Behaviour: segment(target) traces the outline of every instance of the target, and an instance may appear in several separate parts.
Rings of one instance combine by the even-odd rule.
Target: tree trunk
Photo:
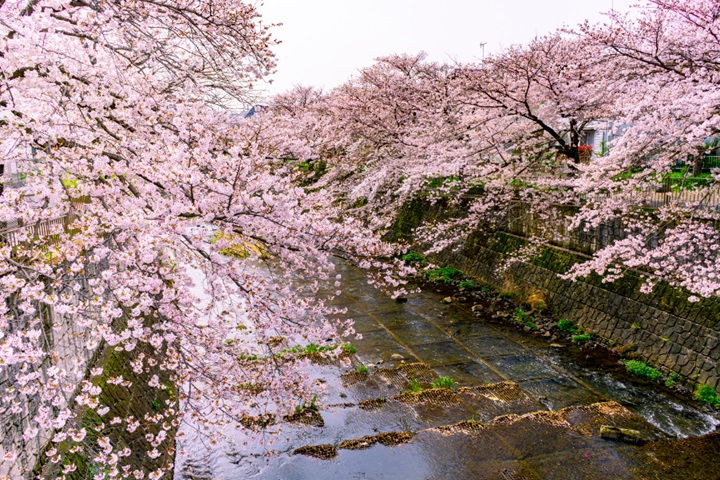
[[[693,175],[694,177],[698,177],[701,175],[702,171],[703,160],[703,156],[699,155],[698,155],[694,157],[693,164]]]

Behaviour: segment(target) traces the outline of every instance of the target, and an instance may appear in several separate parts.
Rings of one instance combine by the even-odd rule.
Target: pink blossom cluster
[[[596,271],[611,282],[629,268],[639,270],[647,280],[646,291],[660,280],[687,290],[692,300],[720,295],[717,221],[720,210],[720,169],[710,170],[700,182],[682,184],[679,191],[663,191],[666,180],[684,162],[686,179],[697,172],[704,156],[714,154],[720,132],[719,7],[713,0],[648,0],[627,14],[609,12],[605,24],[584,24],[535,39],[526,45],[514,46],[479,63],[446,65],[428,61],[424,54],[382,57],[344,85],[326,93],[302,87],[275,98],[267,119],[293,134],[277,139],[284,156],[332,165],[326,174],[312,183],[319,193],[340,202],[375,231],[387,231],[401,209],[418,196],[457,214],[416,231],[416,240],[431,252],[456,247],[473,231],[490,232],[516,221],[514,204],[528,205],[524,215],[532,215],[538,231],[533,242],[560,242],[572,231],[592,230],[603,224],[621,223],[622,237],[601,248],[590,261],[577,265],[569,274],[574,279]],[[599,146],[588,145],[588,131],[603,128],[606,140]]]
[[[21,428],[22,438],[2,437],[0,475],[29,475],[33,468],[44,478],[89,477],[91,464],[96,478],[160,478],[172,470],[174,431],[184,414],[213,426],[233,420],[287,415],[314,388],[287,348],[314,343],[340,346],[353,332],[350,323],[331,320],[335,311],[323,302],[337,293],[332,255],[382,268],[396,249],[383,243],[366,225],[297,185],[292,164],[277,156],[277,137],[284,131],[271,123],[246,121],[232,112],[253,96],[252,84],[274,70],[273,41],[253,5],[235,0],[144,1],[7,0],[0,3],[0,144],[3,162],[14,162],[26,176],[23,189],[5,189],[0,196],[0,221],[21,226],[0,236],[0,421]],[[132,413],[111,399],[129,397],[139,389],[163,397],[145,416]],[[252,244],[248,258],[240,259],[224,254],[230,246]],[[121,372],[103,359],[124,358]]]

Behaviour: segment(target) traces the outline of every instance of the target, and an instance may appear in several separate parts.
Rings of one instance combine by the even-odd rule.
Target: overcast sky
[[[265,87],[271,93],[281,92],[295,85],[316,85],[328,89],[343,83],[361,68],[372,64],[374,58],[393,53],[408,53],[427,52],[431,59],[443,61],[473,61],[482,58],[480,43],[486,43],[485,55],[514,44],[524,44],[535,36],[549,33],[564,26],[574,26],[585,20],[602,21],[602,13],[612,9],[627,11],[633,0],[330,0],[265,0],[265,5],[259,8],[265,23],[283,23],[274,30],[274,36],[283,43],[275,48],[279,63],[273,84]]]

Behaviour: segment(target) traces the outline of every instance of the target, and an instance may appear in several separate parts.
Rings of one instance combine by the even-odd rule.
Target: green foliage
[[[623,360],[627,371],[632,374],[641,377],[646,378],[652,381],[657,381],[661,376],[661,372],[658,370],[648,365],[644,362],[636,360]]]
[[[520,189],[533,188],[533,185],[520,179],[516,178],[514,178],[509,185],[517,189]]]
[[[517,307],[514,312],[514,317],[516,320],[524,323],[525,322],[527,318],[527,314],[526,313],[522,308],[518,307]]]
[[[320,346],[314,343],[310,343],[304,347],[297,345],[289,349],[284,349],[280,351],[280,355],[287,354],[291,354],[295,353],[301,355],[315,354],[316,353],[331,351],[337,348],[337,344],[333,344],[324,346]],[[351,353],[355,353],[355,347],[349,344],[344,344],[340,346],[343,350]]]
[[[295,413],[300,413],[306,411],[318,411],[319,409],[317,405],[316,406],[317,395],[313,395],[313,396],[309,404],[308,404],[303,400],[299,405],[295,407]]]
[[[450,284],[457,277],[462,275],[462,272],[454,268],[450,267],[445,267],[437,269],[428,270],[424,273],[427,279],[432,282],[439,283]]]
[[[294,164],[297,169],[304,174],[308,174],[312,173],[312,175],[308,175],[309,178],[305,178],[300,184],[307,186],[315,182],[328,172],[329,167],[325,160],[313,160],[311,161],[307,161],[299,162]]]
[[[161,406],[160,402],[156,401],[157,400],[152,400],[150,403],[152,408],[157,411],[158,410],[160,410]]]
[[[480,287],[480,291],[483,292],[489,292],[493,289],[488,285],[484,285]]]
[[[516,292],[507,291],[509,292],[501,292],[498,294],[498,298],[501,299],[505,299],[510,300],[518,296]]]
[[[674,387],[677,383],[680,377],[677,373],[673,373],[667,378],[666,379],[664,383],[666,387],[670,388]]]
[[[454,379],[448,376],[444,376],[435,380],[432,384],[432,388],[455,389],[456,385]]]
[[[76,189],[78,185],[78,180],[75,178],[61,178],[61,182],[64,187],[68,189]]]
[[[357,351],[356,347],[354,345],[350,344],[342,344],[341,347],[342,351],[346,353],[355,354]]]
[[[369,371],[367,366],[363,365],[361,365],[356,369],[357,373],[364,374],[368,374]]]
[[[361,197],[354,202],[350,208],[360,208],[368,204],[368,199],[365,197]]]
[[[422,255],[414,252],[409,252],[401,257],[404,263],[407,265],[415,263],[424,263],[425,259],[426,258]]]
[[[459,176],[448,176],[446,177],[438,177],[430,178],[424,186],[431,189],[438,188],[443,186],[447,183],[448,184],[459,181]]]
[[[560,319],[557,324],[557,328],[562,331],[571,334],[575,334],[578,330],[578,326],[573,322],[567,319]]]
[[[461,289],[468,290],[473,290],[478,286],[472,281],[468,280],[466,281],[460,282],[459,286]]]
[[[709,386],[704,384],[699,384],[694,393],[694,398],[699,401],[717,408],[720,408],[720,397],[715,389]]]
[[[627,170],[629,171],[616,175],[610,179],[617,182],[618,181],[620,181],[625,180],[631,178],[637,174],[638,173],[642,172],[643,169],[638,167],[632,167]]]
[[[528,327],[532,329],[534,329],[536,328],[536,324],[532,321],[526,321],[525,324]]]
[[[468,195],[482,195],[485,191],[485,182],[479,181],[481,180],[477,180],[469,183],[469,188],[466,193]]]
[[[600,143],[600,152],[598,152],[598,156],[603,157],[601,156],[605,156],[608,153],[609,149],[607,144],[605,140],[602,140]]]
[[[589,341],[592,340],[593,336],[592,334],[580,334],[572,336],[572,342],[581,344]]]
[[[410,392],[417,393],[423,391],[423,387],[420,384],[416,379],[414,379],[410,381],[408,390],[406,390],[406,392]]]
[[[669,190],[675,192],[683,190],[693,190],[709,186],[713,181],[711,174],[701,174],[697,177],[692,177],[682,170],[681,172],[673,172],[666,175],[663,180],[666,185],[669,186]]]
[[[89,478],[98,479],[103,479],[109,478],[110,471],[109,467],[101,465],[97,463],[91,463],[88,468],[88,473],[92,476]]]

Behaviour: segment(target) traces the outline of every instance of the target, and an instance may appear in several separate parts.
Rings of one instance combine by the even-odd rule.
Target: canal
[[[407,303],[397,303],[370,285],[358,268],[337,265],[343,276],[341,293],[332,303],[347,310],[340,317],[353,319],[362,339],[352,341],[357,350],[349,365],[318,363],[309,372],[327,392],[317,403],[319,410],[296,422],[269,429],[265,434],[250,434],[242,428],[225,428],[222,442],[210,444],[187,425],[178,446],[175,479],[182,479],[475,479],[720,479],[714,463],[720,451],[720,437],[715,432],[719,419],[661,386],[629,377],[616,359],[598,351],[580,348],[565,340],[526,333],[509,324],[503,305],[492,300],[443,303],[444,294],[428,291],[410,295]],[[637,431],[643,440],[636,443],[606,439],[599,435],[604,425]],[[432,389],[439,377],[450,377],[456,382],[453,389]]]

